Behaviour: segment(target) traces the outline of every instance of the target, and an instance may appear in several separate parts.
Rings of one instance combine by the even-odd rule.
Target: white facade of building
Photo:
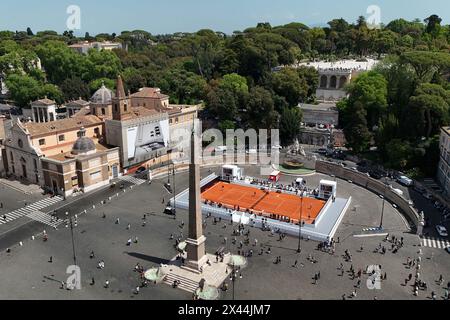
[[[446,127],[441,129],[440,142],[440,160],[438,168],[438,174],[437,178],[442,187],[444,191],[444,196],[450,197],[450,127]]]

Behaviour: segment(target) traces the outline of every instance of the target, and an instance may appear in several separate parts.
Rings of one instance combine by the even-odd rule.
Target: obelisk
[[[207,258],[205,250],[205,244],[206,238],[203,234],[202,219],[201,189],[200,182],[200,156],[199,158],[200,147],[198,143],[198,138],[193,128],[191,139],[191,156],[189,168],[189,230],[187,242],[187,258],[185,266],[195,272],[200,272],[202,267],[206,264],[208,258]]]

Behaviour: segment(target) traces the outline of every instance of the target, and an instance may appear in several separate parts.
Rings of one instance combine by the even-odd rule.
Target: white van
[[[408,187],[413,185],[413,180],[405,176],[401,176],[397,178],[397,182],[398,182],[403,185]]]

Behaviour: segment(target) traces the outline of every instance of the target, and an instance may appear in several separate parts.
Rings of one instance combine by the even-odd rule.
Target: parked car
[[[375,179],[380,179],[384,177],[385,176],[382,171],[378,170],[373,170],[369,171],[370,178],[371,177]]]
[[[140,174],[145,172],[147,169],[145,167],[141,167],[136,170],[136,174]]]
[[[444,249],[448,252],[446,253],[450,253],[450,246],[449,246]]]
[[[319,149],[317,151],[318,154],[325,155],[327,154],[327,150],[323,148]]]
[[[441,225],[437,225],[436,228],[436,230],[441,237],[448,237],[448,233],[445,227]]]
[[[414,188],[414,190],[418,192],[419,193],[423,194],[427,191],[426,190],[423,186],[415,185]]]
[[[405,176],[401,176],[397,178],[397,182],[405,186],[409,187],[413,185],[413,180]]]

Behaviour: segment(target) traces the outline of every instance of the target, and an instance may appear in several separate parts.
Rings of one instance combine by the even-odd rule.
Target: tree
[[[300,133],[300,128],[301,128],[300,124],[302,121],[302,114],[300,108],[296,107],[291,108],[285,108],[281,114],[279,127],[280,133],[280,138],[283,145],[288,145],[296,138],[297,138]]]
[[[30,102],[37,100],[40,96],[41,92],[41,84],[36,80],[26,75],[12,74],[6,78],[6,84],[10,92],[11,99],[13,100],[18,107],[23,108],[28,107]]]
[[[341,110],[344,110],[344,118],[345,122],[344,131],[348,146],[356,153],[360,153],[368,150],[371,140],[372,136],[368,129],[366,117],[367,117],[367,113],[363,105],[359,100],[351,104],[347,100],[342,101],[340,106]]]
[[[426,82],[431,80],[436,72],[441,73],[447,71],[450,67],[450,54],[443,52],[417,51],[413,51],[409,52],[406,52],[401,55],[400,61],[405,65],[409,65],[415,70],[417,78],[419,82]]]
[[[315,68],[311,67],[302,66],[297,69],[297,72],[300,78],[301,79],[305,80],[306,83],[308,88],[306,98],[306,102],[313,102],[315,99],[316,90],[317,90],[319,83],[319,74],[317,70]]]
[[[362,74],[347,88],[350,95],[349,102],[352,106],[357,102],[365,108],[367,116],[367,123],[370,128],[378,124],[380,116],[386,112],[387,106],[387,81],[381,74],[375,71],[371,71]]]
[[[290,106],[297,106],[300,101],[304,101],[308,95],[308,85],[305,79],[299,77],[299,73],[294,69],[290,68],[283,68],[281,71],[273,73],[271,81],[271,86],[276,94],[285,98],[289,105]]]
[[[274,109],[274,103],[270,92],[262,87],[256,86],[251,89],[249,95],[249,99],[247,105],[247,113],[245,114],[247,122],[251,128],[256,129],[271,129],[275,126],[278,119],[278,115]]]
[[[424,20],[424,21],[427,25],[426,28],[426,32],[435,36],[437,36],[439,33],[441,29],[441,25],[442,19],[437,15],[433,14]]]
[[[69,78],[63,81],[60,88],[63,93],[64,99],[66,101],[77,100],[75,99],[81,98],[87,100],[90,98],[90,91],[89,87],[82,79],[77,77],[72,77],[74,78]]]
[[[34,34],[30,27],[28,27],[27,30],[27,35],[30,36],[34,36]]]
[[[76,53],[72,50],[63,42],[51,40],[53,41],[48,41],[36,48],[36,51],[48,76],[48,80],[52,83],[58,84],[62,83],[65,79],[73,77],[80,77],[84,79],[83,75],[93,66],[87,66],[85,57]]]
[[[450,113],[450,91],[443,88],[441,85],[426,83],[419,86],[414,94],[410,99],[411,117],[417,128],[419,136],[424,136],[428,138],[435,134],[439,134],[439,128],[444,125],[449,123]]]

